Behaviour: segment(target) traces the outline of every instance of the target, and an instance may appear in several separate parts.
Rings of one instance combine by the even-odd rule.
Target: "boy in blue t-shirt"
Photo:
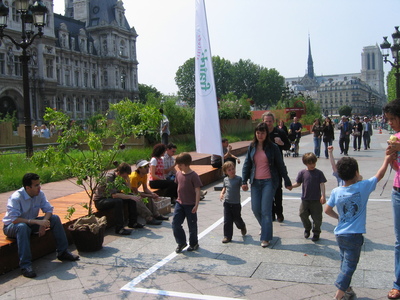
[[[338,289],[334,299],[350,299],[356,295],[350,286],[351,279],[358,263],[362,246],[364,241],[363,235],[366,231],[366,206],[370,193],[374,191],[378,182],[382,179],[387,169],[388,164],[393,160],[393,156],[387,155],[382,165],[374,177],[367,180],[359,181],[359,174],[358,163],[354,158],[348,157],[343,157],[337,162],[336,166],[339,177],[344,181],[344,185],[336,188],[332,190],[331,195],[325,207],[325,213],[334,218],[338,219],[338,224],[334,230],[339,248],[341,257],[340,272],[336,280],[335,285]],[[338,214],[333,209],[336,205]]]

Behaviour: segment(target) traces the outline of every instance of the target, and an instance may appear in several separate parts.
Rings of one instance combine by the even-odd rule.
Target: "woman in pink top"
[[[272,215],[272,204],[275,192],[279,184],[279,180],[283,177],[286,188],[291,189],[292,185],[287,173],[287,170],[278,146],[270,141],[268,126],[264,123],[260,123],[255,129],[253,142],[250,144],[242,171],[242,189],[247,192],[248,188],[247,180],[250,180],[251,188],[251,203],[253,213],[261,227],[261,234],[260,238],[262,248],[268,247],[273,236]]]
[[[153,149],[152,156],[150,163],[150,167],[149,186],[153,189],[165,189],[164,195],[171,198],[172,203],[174,203],[177,196],[177,187],[176,183],[172,180],[166,180],[164,173],[164,164],[162,158],[166,150],[166,146],[163,144],[156,144]]]
[[[394,160],[391,165],[396,172],[392,193],[392,201],[394,220],[394,228],[396,240],[395,245],[395,279],[392,290],[388,294],[388,299],[400,299],[400,167],[399,169],[400,163],[400,99],[396,99],[388,103],[383,109],[386,119],[393,130],[397,132],[393,138],[391,137],[387,151],[387,154],[397,151],[398,155],[397,160]]]

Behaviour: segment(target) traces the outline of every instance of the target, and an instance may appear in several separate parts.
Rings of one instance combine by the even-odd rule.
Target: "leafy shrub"
[[[231,94],[226,95],[218,102],[219,106],[219,119],[251,119],[250,104],[247,100],[245,96],[239,99],[233,93],[229,93]]]

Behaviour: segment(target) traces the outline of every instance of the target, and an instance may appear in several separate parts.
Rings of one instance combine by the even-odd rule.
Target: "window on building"
[[[22,67],[20,59],[19,60],[18,58],[14,60],[14,74],[17,76],[22,76]]]
[[[86,71],[84,74],[84,87],[88,87],[88,74]]]
[[[61,71],[58,67],[56,70],[57,83],[60,84],[61,84]]]
[[[19,14],[17,12],[16,8],[16,4],[14,1],[12,4],[12,20],[15,22],[19,22]]]
[[[125,57],[125,42],[126,41],[122,40],[120,42],[120,48],[119,55],[123,57]]]
[[[70,98],[67,98],[67,111],[71,112],[72,110],[72,104]]]
[[[115,83],[116,87],[119,87],[119,79],[120,81],[118,71],[115,72],[115,76],[116,82]]]
[[[372,69],[375,70],[375,53],[372,53]]]
[[[103,73],[103,83],[106,88],[108,85],[108,73],[109,72],[105,71]]]
[[[53,59],[46,59],[46,72],[47,78],[53,78],[53,70],[54,68],[53,63]]]
[[[66,86],[70,86],[70,74],[69,70],[66,70],[65,73],[65,84]]]
[[[121,85],[122,89],[126,89],[126,75],[123,73],[121,76]]]
[[[92,74],[92,88],[96,88],[96,80],[97,82],[96,74]]]
[[[5,55],[4,53],[0,53],[0,74],[4,75],[5,73]]]
[[[74,75],[75,82],[75,86],[78,87],[79,85],[79,72],[77,71],[76,70]]]
[[[81,105],[79,97],[78,99],[77,97],[76,101],[75,105],[76,103],[76,111],[79,112],[81,111]]]

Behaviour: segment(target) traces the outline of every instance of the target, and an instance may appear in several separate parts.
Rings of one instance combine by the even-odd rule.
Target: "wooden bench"
[[[71,244],[72,240],[68,231],[67,227],[81,217],[85,216],[88,212],[78,203],[87,202],[87,196],[85,192],[80,192],[53,199],[48,200],[54,207],[54,214],[59,216],[67,234],[67,238]],[[2,229],[0,232],[0,275],[18,267],[19,263],[16,240],[7,238],[4,234]],[[191,153],[193,160],[192,169],[198,173],[204,186],[208,185],[221,179],[222,175],[221,169],[214,168],[210,165],[210,155]],[[33,236],[31,238],[32,261],[33,260],[54,252],[56,248],[53,236],[50,229],[43,237]],[[113,210],[107,210],[94,213],[98,216],[106,215],[107,219],[108,227],[114,226]],[[234,147],[234,155],[241,155],[247,151],[248,142],[238,142],[238,147]],[[72,217],[71,222],[64,218],[67,213],[67,208],[73,204],[76,210]],[[5,213],[0,213],[0,219],[3,219]],[[199,162],[209,162],[206,164],[196,164]]]

